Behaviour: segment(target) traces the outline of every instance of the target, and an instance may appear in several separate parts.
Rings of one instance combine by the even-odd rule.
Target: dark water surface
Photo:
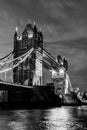
[[[22,110],[0,110],[0,130],[87,130],[87,106],[82,106],[80,107],[62,107],[42,110],[38,109]]]

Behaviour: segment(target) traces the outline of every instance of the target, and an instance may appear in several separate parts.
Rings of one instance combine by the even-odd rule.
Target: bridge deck
[[[0,90],[8,90],[6,91],[11,90],[17,91],[18,89],[18,91],[25,90],[33,89],[33,86],[28,86],[17,84],[6,83],[8,82],[4,83],[6,82],[0,82]]]

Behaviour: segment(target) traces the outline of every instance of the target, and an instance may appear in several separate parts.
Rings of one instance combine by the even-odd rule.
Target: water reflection
[[[86,130],[87,128],[87,122],[86,124],[87,118],[87,107],[59,107],[61,108],[57,108],[45,110],[36,109],[30,110],[14,110],[4,111],[0,110],[0,130]]]

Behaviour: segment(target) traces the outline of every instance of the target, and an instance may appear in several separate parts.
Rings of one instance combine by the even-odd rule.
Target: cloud
[[[87,2],[84,0],[75,0],[77,1],[69,0],[66,1],[62,0],[37,0],[39,1],[31,0],[33,1],[29,0],[1,0],[0,3],[0,27],[6,28],[8,25],[10,30],[11,26],[15,26],[14,27],[18,25],[20,27],[18,28],[23,28],[26,23],[27,19],[31,18],[31,21],[36,21],[37,24],[41,26],[44,31],[45,39],[45,41],[53,41],[56,39],[57,41],[65,39],[74,39],[87,36],[87,17],[86,19],[87,13]]]
[[[87,10],[86,12],[87,8],[87,2],[85,1],[79,0],[81,1],[75,0],[77,1],[67,0],[68,1],[60,0],[49,0],[51,1],[47,0],[41,0],[43,6],[49,16],[51,20],[55,22],[55,25],[53,24],[55,32],[54,33],[56,32],[56,36],[58,33],[59,39],[59,40],[62,39],[75,39],[81,37],[86,37],[87,35]],[[51,25],[50,28],[52,31]],[[49,24],[50,25],[51,21]],[[61,38],[60,36],[61,33]],[[55,36],[54,39],[56,38]]]

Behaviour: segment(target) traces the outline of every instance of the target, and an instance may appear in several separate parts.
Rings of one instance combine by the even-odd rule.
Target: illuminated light
[[[18,27],[17,28],[16,26],[15,31],[18,32]]]
[[[49,125],[49,129],[52,130],[68,130],[67,123],[69,121],[70,117],[69,115],[70,115],[69,111],[67,111],[69,110],[63,107],[60,108],[57,108],[49,110],[48,109],[46,117],[48,120],[49,124],[53,124],[51,125]]]
[[[28,38],[32,38],[33,36],[33,32],[31,31],[27,31],[28,35]]]
[[[28,79],[24,81],[24,84],[25,86],[28,85]]]
[[[76,88],[78,93],[79,89],[79,88]]]
[[[68,89],[69,85],[68,87],[68,81],[66,77],[65,82],[65,94],[69,93]]]
[[[58,74],[55,70],[51,70],[52,74],[52,78],[58,78]]]
[[[43,52],[43,57],[47,57],[46,56]]]
[[[59,97],[62,98],[62,95],[60,93]]]
[[[33,78],[33,85],[40,85],[40,76],[39,76],[35,74]]]
[[[32,38],[33,36],[33,34],[28,34],[28,38]]]
[[[70,87],[70,91],[73,91],[72,85],[71,84],[70,79],[67,73],[66,72],[66,77],[68,81],[68,83]]]
[[[61,77],[65,77],[64,76],[65,73],[63,69],[59,69],[59,74]]]
[[[22,40],[22,36],[18,36],[17,39],[18,40]]]
[[[35,67],[36,65],[36,69],[35,72],[36,70],[36,75],[41,76],[42,76],[42,61],[41,63],[42,59],[41,53],[37,52],[36,55],[37,59],[36,57],[36,63]]]

